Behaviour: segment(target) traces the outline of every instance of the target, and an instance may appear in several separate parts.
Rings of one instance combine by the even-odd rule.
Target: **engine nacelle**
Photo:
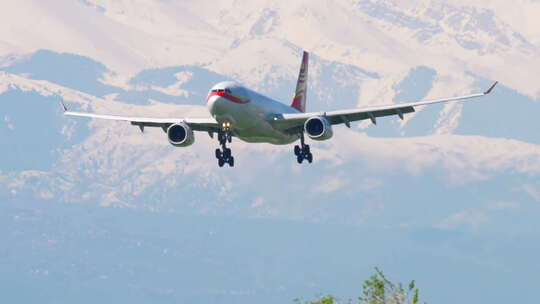
[[[307,134],[311,139],[321,141],[329,139],[333,136],[332,126],[330,122],[326,118],[319,116],[310,118],[306,121],[304,125],[304,129]]]
[[[167,136],[170,143],[171,144],[176,147],[186,147],[191,145],[194,143],[195,139],[193,130],[187,124],[182,122],[183,123],[174,124],[170,125],[167,130]]]

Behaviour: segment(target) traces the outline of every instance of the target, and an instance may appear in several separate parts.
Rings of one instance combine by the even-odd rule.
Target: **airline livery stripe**
[[[224,92],[212,92],[208,95],[207,100],[214,96],[219,96],[224,98],[230,101],[235,103],[244,104],[249,102],[249,100],[245,99],[242,98],[232,94]]]

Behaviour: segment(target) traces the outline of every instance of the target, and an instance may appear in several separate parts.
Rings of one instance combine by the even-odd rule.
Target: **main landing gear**
[[[230,130],[226,131],[223,131],[218,133],[218,139],[222,149],[216,149],[215,151],[215,155],[218,160],[218,163],[219,167],[223,167],[226,162],[230,167],[234,167],[234,157],[232,156],[231,149],[226,147],[227,142],[230,143],[232,142],[232,134]]]
[[[313,155],[310,151],[310,146],[305,144],[304,139],[304,134],[302,131],[300,138],[301,144],[300,146],[296,145],[295,145],[294,149],[294,153],[297,157],[297,161],[300,165],[304,160],[306,160],[310,163],[312,163],[313,159]]]

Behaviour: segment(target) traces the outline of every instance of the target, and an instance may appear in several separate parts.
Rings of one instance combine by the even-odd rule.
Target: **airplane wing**
[[[61,102],[64,111],[64,115],[73,116],[121,121],[128,121],[133,125],[137,126],[143,131],[145,127],[161,127],[165,132],[170,125],[183,122],[188,124],[193,130],[198,131],[217,132],[219,128],[217,121],[213,118],[161,118],[139,117],[134,117],[110,115],[95,114],[91,113],[69,111],[63,102]]]
[[[403,115],[407,113],[415,112],[415,107],[439,103],[454,102],[480,97],[490,94],[498,82],[495,82],[489,89],[482,93],[454,97],[441,99],[428,100],[372,107],[322,112],[300,113],[291,113],[278,115],[273,118],[273,123],[277,124],[286,129],[290,128],[295,129],[296,127],[303,126],[304,122],[308,119],[315,116],[321,116],[327,118],[331,124],[345,124],[350,128],[350,122],[369,119],[376,125],[376,117],[392,116],[396,115],[403,119]]]

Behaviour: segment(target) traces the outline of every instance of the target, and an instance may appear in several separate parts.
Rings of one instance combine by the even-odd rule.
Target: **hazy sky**
[[[38,302],[233,303],[277,303],[328,292],[348,296],[358,295],[361,284],[378,265],[396,280],[417,279],[430,303],[507,303],[511,301],[534,303],[534,285],[538,271],[540,196],[540,151],[538,85],[540,34],[537,18],[539,1],[253,1],[52,1],[4,1],[0,15],[6,26],[0,27],[0,225],[5,239],[0,248],[0,292],[14,302]],[[380,119],[376,127],[367,122],[335,127],[333,140],[319,143],[310,142],[315,158],[313,165],[296,165],[292,147],[232,142],[237,166],[233,169],[218,169],[213,154],[218,144],[205,133],[196,134],[196,144],[187,148],[170,147],[162,130],[146,129],[144,133],[126,123],[67,118],[61,116],[60,98],[72,109],[102,113],[164,117],[207,117],[204,99],[210,86],[222,80],[235,80],[289,104],[304,48],[312,53],[307,110],[343,109],[465,94],[485,90],[495,79],[502,82],[490,96],[463,104],[424,108],[402,120],[394,118]]]

